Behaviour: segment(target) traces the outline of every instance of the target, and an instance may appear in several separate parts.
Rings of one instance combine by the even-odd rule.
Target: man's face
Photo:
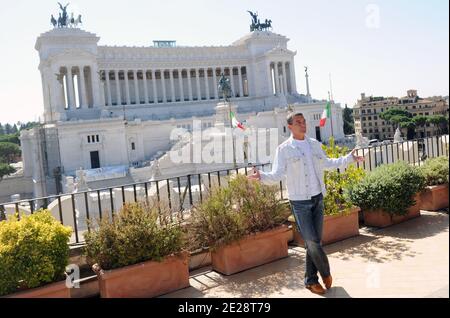
[[[288,127],[291,131],[292,133],[297,134],[306,134],[306,121],[304,117],[299,115],[293,118],[293,122],[292,125],[288,125]]]

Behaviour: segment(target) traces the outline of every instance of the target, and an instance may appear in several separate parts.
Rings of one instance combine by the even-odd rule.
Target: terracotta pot
[[[358,207],[352,207],[347,215],[328,215],[324,216],[322,239],[322,245],[331,244],[352,237],[359,235],[359,219],[358,215],[359,209]],[[288,219],[293,223],[294,235],[294,244],[304,247],[304,241],[301,235],[297,229],[294,216],[292,216]]]
[[[421,209],[429,211],[436,211],[445,208],[449,208],[449,187],[447,183],[442,185],[433,186],[429,186],[422,192],[421,199]]]
[[[35,288],[14,293],[6,296],[6,298],[71,298],[71,292],[70,294],[71,289],[66,287],[66,281],[64,281],[53,283],[39,287]]]
[[[179,254],[166,257],[160,262],[152,261],[148,261],[112,270],[103,270],[94,264],[93,270],[97,273],[101,298],[136,298],[153,297],[168,293],[183,288],[189,287],[189,252],[183,252]]]
[[[414,200],[416,200],[416,204],[409,208],[407,215],[393,215],[391,218],[391,215],[382,209],[372,210],[363,211],[364,215],[364,224],[368,226],[381,227],[381,228],[389,226],[403,222],[413,218],[420,217],[421,195],[416,193]]]
[[[211,252],[212,267],[215,270],[226,275],[230,275],[254,267],[268,263],[288,256],[287,232],[290,230],[285,224],[274,229],[250,235],[232,244],[220,247]]]

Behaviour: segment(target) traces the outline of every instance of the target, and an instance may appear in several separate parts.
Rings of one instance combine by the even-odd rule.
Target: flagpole
[[[328,92],[329,99],[330,109],[330,117],[331,131],[331,135],[333,138],[334,139],[333,123],[332,116],[331,100],[330,96],[330,92]]]
[[[232,114],[231,108],[231,104],[228,98],[229,97],[225,95],[225,101],[227,102],[229,110],[229,117],[231,132],[232,143],[233,151],[233,165],[235,169],[236,167],[236,162],[235,145],[234,134],[233,129],[232,118],[231,114]]]

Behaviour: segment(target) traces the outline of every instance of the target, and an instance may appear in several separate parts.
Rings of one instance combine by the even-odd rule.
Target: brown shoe
[[[326,288],[326,289],[330,289],[332,285],[332,277],[330,274],[330,276],[323,278],[322,279],[324,284]]]
[[[317,283],[317,284],[308,285],[304,286],[308,289],[313,293],[321,295],[325,294],[326,290],[323,288],[321,284]]]

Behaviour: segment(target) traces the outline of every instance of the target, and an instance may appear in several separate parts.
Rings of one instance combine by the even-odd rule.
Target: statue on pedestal
[[[394,143],[402,142],[403,140],[402,136],[401,138],[401,133],[399,128],[397,128],[394,135]]]
[[[230,81],[230,79],[225,77],[224,73],[222,73],[220,79],[219,78],[218,90],[222,95],[224,100],[227,101],[228,101],[228,96],[229,98],[232,94],[232,91]]]
[[[369,142],[368,138],[361,136],[363,135],[359,132],[357,133],[356,134],[356,148],[365,148],[369,146]]]
[[[78,169],[76,172],[77,177],[76,180],[76,191],[83,191],[88,190],[88,187],[86,179],[86,174],[85,172],[81,167],[79,171]]]

